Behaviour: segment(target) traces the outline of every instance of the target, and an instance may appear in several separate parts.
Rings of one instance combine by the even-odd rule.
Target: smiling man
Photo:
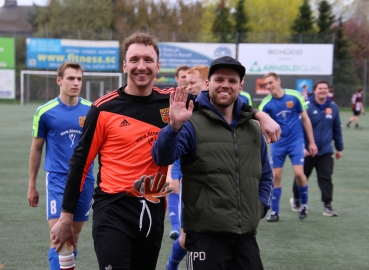
[[[260,219],[264,217],[269,208],[273,185],[272,172],[269,162],[266,144],[258,123],[254,121],[249,113],[242,112],[243,102],[237,97],[242,88],[242,79],[245,74],[245,69],[240,62],[228,56],[212,60],[206,83],[208,91],[201,91],[197,99],[198,110],[193,112],[193,102],[186,108],[188,91],[180,89],[170,96],[170,124],[161,130],[152,151],[153,158],[158,165],[168,165],[180,158],[182,172],[183,224],[186,235],[185,246],[187,250],[187,264],[193,269],[263,269],[259,251],[255,236]]]

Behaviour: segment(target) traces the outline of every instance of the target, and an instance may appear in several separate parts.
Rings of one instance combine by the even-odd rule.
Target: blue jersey
[[[36,138],[44,138],[46,142],[46,152],[44,169],[49,172],[68,173],[69,169],[69,160],[74,152],[74,148],[78,145],[78,141],[80,137],[86,116],[92,103],[80,97],[77,106],[68,106],[62,103],[59,97],[58,97],[38,107],[34,116],[33,123],[32,136]],[[92,164],[89,171],[89,176],[93,177],[93,164]]]
[[[251,106],[252,106],[252,101],[251,97],[249,93],[244,91],[241,91],[238,96],[240,98],[247,104]]]
[[[303,98],[296,90],[284,89],[284,93],[283,97],[279,98],[275,98],[270,94],[264,98],[259,107],[259,110],[263,111],[269,114],[271,118],[275,120],[280,126],[282,131],[281,137],[277,144],[289,143],[293,142],[297,140],[301,140],[304,136],[301,119],[300,118],[300,113],[307,109],[307,107]]]

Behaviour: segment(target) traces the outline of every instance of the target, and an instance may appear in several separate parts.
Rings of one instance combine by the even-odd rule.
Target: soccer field
[[[281,205],[280,222],[272,223],[261,220],[257,237],[265,269],[320,269],[325,270],[369,269],[369,261],[367,257],[369,246],[368,235],[369,170],[368,159],[369,115],[359,117],[363,130],[347,129],[345,124],[352,112],[341,112],[345,148],[342,159],[336,161],[333,180],[335,186],[333,206],[338,213],[339,217],[326,217],[322,215],[323,205],[320,200],[320,193],[314,171],[309,180],[309,214],[306,220],[299,220],[296,212],[290,210],[289,199],[292,195],[291,189],[293,177],[290,161],[287,160],[284,172]],[[38,208],[31,208],[28,204],[27,196],[28,180],[28,162],[31,139],[32,118],[37,106],[33,104],[22,106],[11,104],[0,104],[0,270],[48,270],[49,236],[45,210],[45,173],[41,167],[37,182],[37,187],[40,193],[40,202]],[[79,253],[76,263],[76,270],[87,270],[98,269],[91,233],[92,219],[85,224],[79,243]],[[168,236],[170,229],[168,216],[157,269],[163,270],[171,249],[172,240]],[[185,269],[185,262],[181,262],[180,269]]]

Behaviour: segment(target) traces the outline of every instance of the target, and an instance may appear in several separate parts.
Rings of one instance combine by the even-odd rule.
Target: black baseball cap
[[[229,56],[223,56],[213,60],[211,63],[208,75],[208,80],[212,74],[217,70],[221,68],[227,68],[232,69],[238,72],[241,80],[244,78],[246,70],[244,66],[237,60]]]

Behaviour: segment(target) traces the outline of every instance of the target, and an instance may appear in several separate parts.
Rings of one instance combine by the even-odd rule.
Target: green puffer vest
[[[262,168],[260,151],[261,145],[261,132],[258,122],[252,119],[251,113],[241,112],[240,120],[235,126],[234,130],[213,111],[206,109],[194,112],[190,120],[196,134],[196,155],[195,162],[187,165],[181,160],[181,166],[183,175],[182,188],[182,198],[184,203],[183,220],[185,233],[189,231],[208,233],[228,233],[256,235],[258,225],[263,212],[263,207],[259,199],[258,192],[259,181],[262,173]]]

